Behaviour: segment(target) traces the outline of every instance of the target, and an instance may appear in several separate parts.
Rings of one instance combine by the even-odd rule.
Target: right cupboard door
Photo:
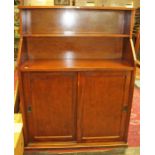
[[[127,71],[111,72],[113,71],[98,71],[96,72],[83,72],[79,73],[79,97],[78,118],[79,116],[78,123],[78,138],[79,142],[95,142],[104,141],[102,142],[109,141],[123,141],[126,128],[126,122],[128,111],[128,104],[129,90],[131,73]]]

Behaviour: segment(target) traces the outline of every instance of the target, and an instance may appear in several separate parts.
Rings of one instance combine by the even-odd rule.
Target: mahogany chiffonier
[[[20,5],[21,28],[21,35],[19,51],[18,64],[21,104],[21,109],[23,117],[25,149],[54,149],[91,148],[113,146],[127,146],[127,138],[132,101],[135,72],[135,57],[132,39],[132,32],[134,21],[135,8],[122,7],[99,7],[95,6],[91,7],[63,6],[28,6]]]

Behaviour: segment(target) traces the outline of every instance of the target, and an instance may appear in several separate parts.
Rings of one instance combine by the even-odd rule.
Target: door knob
[[[32,112],[32,107],[29,105],[27,109],[28,114],[29,113]]]
[[[128,106],[124,106],[123,108],[123,112],[128,112]]]

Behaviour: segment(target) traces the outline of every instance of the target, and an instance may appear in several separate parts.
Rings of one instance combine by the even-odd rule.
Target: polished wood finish
[[[119,141],[123,140],[125,131],[125,123],[126,117],[128,110],[128,95],[130,80],[130,76],[131,76],[130,72],[114,71],[116,72],[103,71],[105,72],[84,72],[80,73],[79,78],[79,82],[82,87],[79,87],[79,124],[80,128],[79,129],[81,134],[79,136],[79,141],[89,142],[102,141]]]
[[[19,8],[20,9],[46,9],[44,8],[48,9],[46,8],[51,9],[78,9],[83,10],[81,9],[96,10],[128,10],[132,11],[130,10],[134,10],[137,8],[131,7],[120,6],[114,7],[116,6],[112,7],[114,6],[103,6],[105,7],[101,6],[91,6],[93,7],[87,6],[29,6],[25,5],[24,7],[24,5],[20,5]]]
[[[118,142],[100,142],[96,143],[92,142],[88,143],[87,142],[83,143],[69,142],[41,142],[29,143],[29,145],[25,147],[25,150],[51,150],[49,149],[56,150],[68,150],[73,149],[88,150],[86,149],[91,148],[91,150],[99,148],[107,148],[111,147],[109,148],[116,147],[127,147],[127,143],[125,142],[120,142],[116,141]]]
[[[66,37],[68,38],[62,37],[36,37],[28,37],[27,39],[26,37],[28,52],[28,58],[31,60],[37,60],[44,59],[48,60],[53,59],[118,59],[122,57],[123,39],[124,38],[110,38],[112,37],[107,38],[103,37],[101,38],[87,37],[88,38],[80,37]],[[38,48],[35,47],[37,46]]]
[[[62,33],[66,34],[67,33],[102,33],[109,34],[107,33],[120,34],[124,34],[122,33],[129,34],[130,32],[130,20],[125,20],[125,15],[128,13],[130,17],[132,11],[127,11],[121,10],[117,11],[111,10],[87,10],[71,9],[65,10],[67,9],[45,9],[41,8],[43,9],[33,9],[29,10],[29,9],[22,11],[23,19],[23,28],[24,34],[48,34],[52,33],[53,34]],[[127,24],[126,25],[126,31],[125,31],[124,22],[129,23]],[[76,22],[76,21],[80,21],[81,22]],[[53,26],[48,26],[51,25]]]
[[[135,53],[133,43],[131,38],[134,19],[134,8],[118,7],[78,7],[69,6],[65,7],[61,6],[20,6],[21,24],[21,35],[18,62],[19,82],[21,104],[21,109],[23,116],[25,147],[27,149],[62,149],[85,148],[90,148],[118,146],[127,146],[127,136],[131,109],[135,72]]]
[[[50,141],[48,140],[54,141],[75,140],[76,134],[76,110],[75,112],[76,104],[76,73],[50,73],[46,73],[39,72],[35,73],[23,73],[23,82],[24,80],[23,86],[25,97],[26,102],[25,106],[27,115],[28,126],[29,136],[29,142],[38,141]]]
[[[89,60],[74,60],[69,59],[65,60],[38,60],[32,61],[34,60],[27,61],[23,64],[21,66],[21,71],[29,72],[30,71],[87,71],[104,70],[134,70],[130,63],[124,60],[124,62],[122,59],[110,60],[93,60],[95,59]]]
[[[115,38],[120,37],[128,38],[130,35],[128,34],[113,34],[109,33],[111,34],[106,33],[108,34],[102,33],[95,33],[97,32],[93,33],[76,33],[71,32],[67,33],[60,33],[46,34],[23,34],[24,37],[88,37],[86,38],[91,37],[117,37]]]

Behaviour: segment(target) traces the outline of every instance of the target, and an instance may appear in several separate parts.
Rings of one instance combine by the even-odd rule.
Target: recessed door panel
[[[76,102],[76,74],[72,73],[25,73],[24,77],[25,83],[25,88],[28,87],[26,94],[29,99],[26,104],[27,112],[29,136],[30,141],[58,141],[75,140],[76,134],[76,125],[75,120],[76,114],[75,110]]]
[[[80,73],[79,79],[80,83],[79,90],[79,109],[78,113],[79,118],[78,127],[79,134],[78,139],[84,141],[102,141],[119,140],[123,139],[124,134],[125,130],[125,121],[127,113],[128,105],[128,97],[130,78],[130,73],[126,72],[110,72],[92,72]]]

